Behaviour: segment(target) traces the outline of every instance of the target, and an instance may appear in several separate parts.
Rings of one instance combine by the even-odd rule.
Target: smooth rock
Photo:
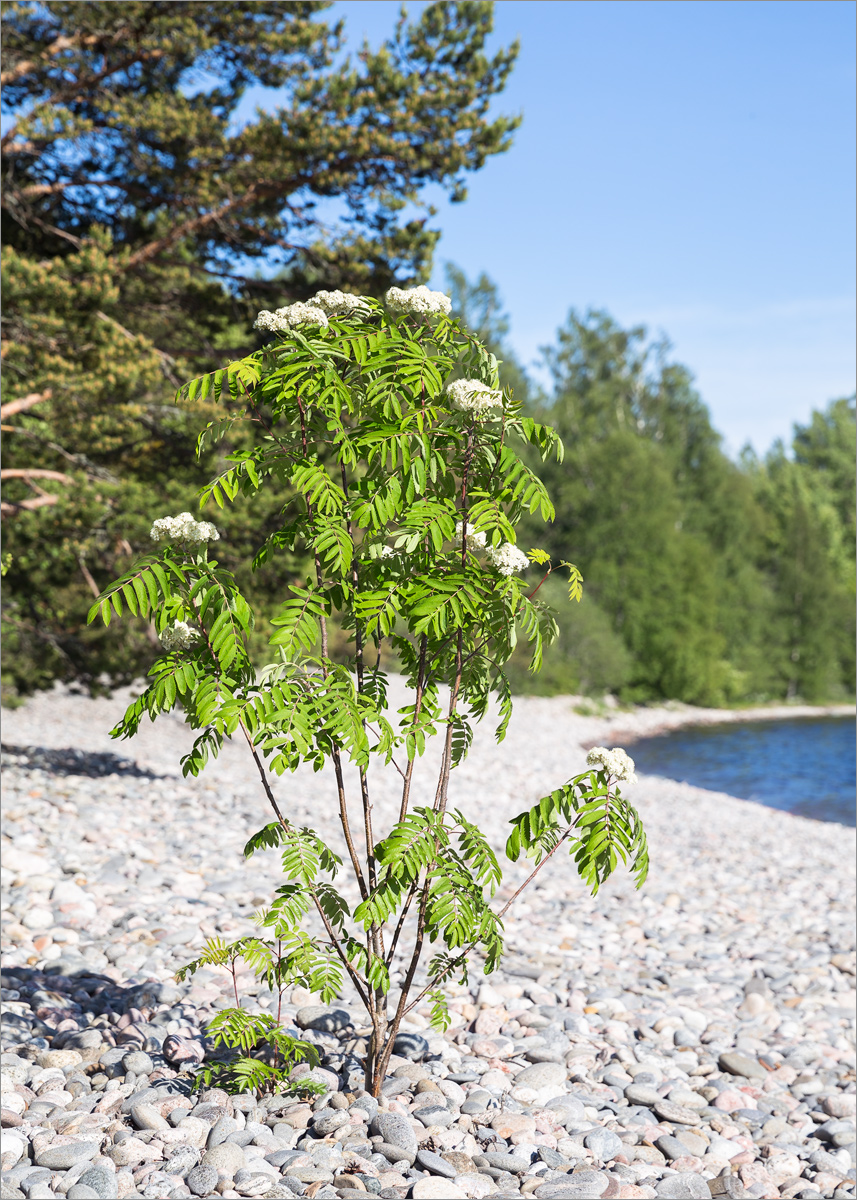
[[[416,1134],[412,1127],[405,1117],[399,1114],[391,1112],[378,1112],[370,1126],[371,1131],[377,1135],[383,1137],[385,1143],[412,1151],[416,1153],[418,1143]]]
[[[719,1055],[718,1064],[721,1070],[731,1074],[751,1079],[755,1078],[764,1079],[768,1073],[759,1062],[744,1055],[732,1052],[727,1052]]]
[[[328,1136],[344,1126],[350,1124],[350,1117],[348,1111],[324,1110],[316,1116],[312,1129],[323,1137]]]
[[[429,1176],[417,1180],[413,1185],[410,1194],[416,1200],[467,1200],[467,1193],[450,1180],[446,1179],[441,1179],[435,1176]]]
[[[194,1147],[180,1143],[171,1147],[168,1160],[164,1169],[167,1174],[183,1177],[194,1167],[198,1164],[200,1158],[199,1151]]]
[[[611,1183],[606,1173],[587,1170],[581,1170],[570,1175],[564,1180],[556,1180],[538,1186],[533,1193],[537,1200],[599,1200]]]
[[[454,1122],[454,1116],[446,1106],[436,1105],[428,1105],[413,1110],[413,1116],[426,1127],[436,1125],[446,1128]]]
[[[233,1177],[237,1171],[243,1168],[246,1163],[246,1156],[242,1147],[230,1141],[226,1141],[205,1151],[200,1164],[201,1167],[211,1167],[217,1171],[223,1171],[228,1177]]]
[[[563,1085],[568,1077],[568,1071],[565,1065],[551,1062],[533,1064],[525,1068],[515,1075],[514,1082],[516,1087],[526,1086],[538,1090],[546,1087]]]
[[[711,1200],[712,1193],[709,1189],[708,1184],[702,1175],[694,1173],[680,1173],[668,1176],[658,1182],[655,1187],[657,1196],[663,1200]]]
[[[416,1138],[415,1143],[412,1147],[405,1147],[387,1142],[375,1143],[374,1151],[392,1164],[405,1162],[410,1166],[414,1164],[416,1155]]]
[[[137,1075],[150,1075],[154,1068],[154,1064],[149,1054],[142,1051],[130,1051],[123,1056],[122,1063],[125,1071]]]
[[[298,1009],[295,1018],[295,1024],[301,1029],[310,1029],[330,1033],[337,1033],[349,1027],[354,1023],[350,1013],[343,1009],[337,1008],[331,1008],[321,1005],[307,1005]]]
[[[214,1195],[218,1180],[218,1172],[214,1167],[206,1164],[200,1164],[189,1171],[185,1179],[187,1186],[193,1195],[200,1197],[210,1197]]]
[[[36,1153],[35,1161],[38,1166],[44,1167],[54,1170],[66,1170],[70,1168],[76,1163],[94,1158],[98,1153],[100,1143],[93,1141],[80,1141],[59,1145],[51,1145]]]
[[[699,1125],[699,1113],[695,1110],[682,1107],[667,1100],[660,1100],[653,1106],[655,1113],[663,1120],[674,1124]]]
[[[394,1045],[394,1053],[416,1062],[422,1061],[429,1055],[429,1045],[427,1040],[419,1034],[412,1032],[401,1032],[397,1035]]]
[[[418,1150],[416,1157],[416,1165],[436,1175],[452,1180],[459,1172],[451,1163],[444,1160],[440,1155],[428,1150]]]
[[[130,1113],[132,1121],[138,1130],[158,1130],[171,1128],[168,1121],[158,1113],[151,1104],[142,1103],[134,1106]]]
[[[616,1133],[606,1129],[601,1129],[588,1133],[584,1138],[584,1145],[602,1162],[607,1162],[615,1158],[624,1148],[624,1144]]]

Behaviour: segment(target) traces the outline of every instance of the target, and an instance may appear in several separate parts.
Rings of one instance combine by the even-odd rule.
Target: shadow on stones
[[[173,778],[141,767],[134,762],[109,752],[89,752],[74,748],[52,749],[36,746],[19,746],[3,743],[0,747],[5,755],[14,756],[14,765],[41,769],[58,776],[73,775],[94,778],[118,775],[154,779]]]

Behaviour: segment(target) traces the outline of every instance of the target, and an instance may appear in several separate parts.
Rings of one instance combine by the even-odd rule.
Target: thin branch
[[[21,478],[28,482],[32,479],[39,478],[46,479],[73,486],[77,482],[74,478],[63,473],[51,470],[38,468],[1,468],[0,473],[0,480],[5,479]]]
[[[78,561],[83,575],[88,587],[95,598],[98,599],[100,595],[100,591],[94,579],[87,566],[84,558],[80,554]]]
[[[368,898],[369,892],[354,844],[350,826],[341,757],[339,750],[335,743],[332,747],[332,757],[337,784],[340,820],[354,874],[363,900]],[[323,678],[327,679],[329,672],[328,662],[329,658],[326,618],[323,614],[318,618],[321,638],[321,657]],[[305,410],[299,393],[297,399],[300,420],[302,447],[305,458],[308,451],[308,442]],[[321,592],[323,583],[323,574],[320,557],[317,548],[313,547],[317,583]],[[313,521],[313,507],[308,495],[304,495],[309,521]]]
[[[420,714],[424,695],[427,641],[427,635],[421,635],[415,706],[412,725],[416,725]],[[403,821],[407,814],[411,784],[416,757],[415,753],[413,757],[409,756],[405,777],[400,808],[399,821]]]
[[[5,501],[0,501],[0,515],[14,515],[21,510],[34,510],[42,507],[56,505],[59,501],[59,497],[55,495],[44,494],[39,496],[13,503]]]
[[[53,393],[52,389],[48,388],[41,392],[31,393],[24,397],[0,405],[0,419],[5,419],[24,411],[43,401],[52,397]]]

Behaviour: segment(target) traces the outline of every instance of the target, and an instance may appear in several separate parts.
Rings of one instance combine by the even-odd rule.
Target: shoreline
[[[620,723],[611,727],[610,734],[617,740],[626,740],[631,744],[644,738],[654,737],[682,728],[704,725],[714,725],[797,719],[857,717],[857,706],[850,704],[831,704],[827,705],[794,705],[762,706],[745,709],[717,709],[688,706],[675,710],[664,705],[647,708],[641,705],[638,711],[658,713],[657,723],[644,729],[625,729]]]

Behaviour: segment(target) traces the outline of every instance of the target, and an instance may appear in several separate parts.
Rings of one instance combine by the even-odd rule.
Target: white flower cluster
[[[156,542],[169,540],[194,544],[219,540],[220,535],[214,525],[209,522],[197,522],[190,512],[184,512],[175,517],[167,517],[156,520],[150,531],[151,540]]]
[[[625,781],[632,783],[636,781],[634,760],[621,748],[608,749],[603,747],[595,747],[588,752],[586,763],[592,767],[602,767],[608,776],[612,777],[619,781]]]
[[[472,524],[467,523],[466,532],[468,548],[472,551],[485,548],[487,539],[486,533],[481,531],[477,531]],[[462,545],[464,523],[460,520],[456,525],[454,543],[459,549]]]
[[[443,293],[429,290],[425,285],[410,289],[390,288],[385,295],[385,301],[388,308],[395,312],[416,315],[426,316],[438,314],[448,314],[451,310],[451,299]]]
[[[507,542],[497,546],[489,546],[486,551],[489,559],[497,571],[502,575],[508,577],[519,571],[526,569],[530,564],[529,558],[512,543]]]
[[[320,309],[327,315],[363,315],[370,312],[370,306],[363,297],[337,290],[331,291],[321,290],[312,298],[311,305]]]
[[[187,649],[199,639],[199,631],[182,621],[176,621],[172,627],[165,628],[160,635],[161,642],[167,651],[179,651]]]
[[[482,417],[488,414],[491,409],[502,407],[502,393],[489,387],[480,381],[467,379],[457,379],[447,385],[445,391],[452,407],[457,410],[471,414],[476,417]]]
[[[286,331],[302,324],[310,324],[327,326],[328,322],[327,317],[322,308],[310,303],[296,302],[272,312],[268,310],[259,311],[253,328],[269,332],[277,332]]]

